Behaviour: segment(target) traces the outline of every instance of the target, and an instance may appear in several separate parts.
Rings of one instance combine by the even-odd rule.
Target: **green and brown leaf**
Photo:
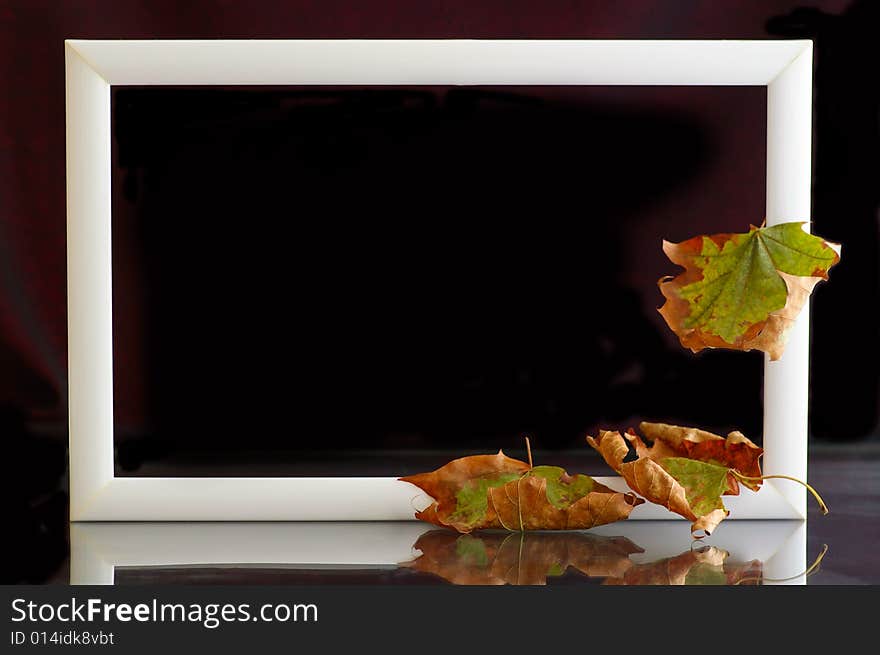
[[[457,459],[432,472],[400,478],[418,487],[432,497],[434,502],[415,516],[419,519],[464,533],[487,528],[499,528],[514,531],[584,529],[627,518],[634,507],[643,502],[632,494],[616,492],[585,475],[569,475],[560,467],[544,466],[532,467],[527,463],[507,457],[501,451],[496,455],[479,455]]]
[[[672,262],[686,269],[679,276],[662,278],[658,285],[667,302],[658,310],[685,347],[697,352],[705,348],[724,348],[740,350],[762,349],[774,360],[781,357],[789,330],[818,281],[827,280],[829,269],[839,261],[840,246],[804,232],[802,223],[794,222],[759,228],[753,227],[746,233],[733,233],[698,236],[677,244],[663,241],[663,250]]]
[[[692,521],[691,533],[704,532],[708,535],[729,514],[722,501],[722,495],[739,495],[739,480],[754,490],[759,489],[761,472],[758,460],[763,451],[739,432],[731,433],[726,439],[706,431],[657,423],[643,423],[639,426],[645,434],[654,440],[650,449],[636,432],[630,431],[624,437],[618,432],[600,431],[598,438],[587,437],[588,443],[598,451],[609,465],[622,476],[632,490],[651,502],[658,504]],[[638,458],[627,462],[631,444]]]
[[[759,460],[764,451],[739,431],[730,432],[726,438],[704,430],[661,423],[643,422],[638,427],[645,437],[653,442],[652,447],[643,454],[656,460],[667,457],[681,457],[726,467],[752,480],[743,480],[743,484],[755,491],[760,488],[762,474]],[[739,482],[732,472],[728,474],[728,484],[731,490],[727,495],[737,495]]]

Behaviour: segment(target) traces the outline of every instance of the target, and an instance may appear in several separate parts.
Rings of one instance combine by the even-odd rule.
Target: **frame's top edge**
[[[281,39],[252,38],[242,39],[106,39],[67,38],[63,42],[72,46],[84,44],[158,44],[227,44],[260,43],[270,44],[277,43],[390,43],[427,44],[461,43],[506,44],[584,44],[655,45],[659,44],[680,45],[759,45],[763,47],[775,45],[789,47],[793,44],[812,47],[813,41],[809,39],[622,39],[494,39],[460,38],[392,39],[383,38],[371,39]]]
[[[67,52],[75,52],[110,85],[129,84],[454,84],[665,85],[767,85],[795,59],[812,51],[811,40],[595,40],[369,39],[103,40],[66,39]]]

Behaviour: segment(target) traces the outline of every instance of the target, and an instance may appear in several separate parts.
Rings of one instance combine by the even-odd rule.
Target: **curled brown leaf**
[[[642,422],[639,427],[641,432],[649,439],[653,441],[653,446],[645,455],[656,461],[666,457],[684,457],[700,461],[722,465],[734,470],[743,476],[756,479],[742,482],[754,491],[761,487],[761,470],[759,459],[764,451],[739,431],[730,432],[726,438],[713,433],[695,428],[648,422]],[[729,488],[725,495],[736,495],[740,492],[737,480],[732,473],[728,476]]]
[[[587,437],[588,443],[600,453],[608,465],[622,476],[631,489],[649,501],[660,505],[690,520],[692,533],[704,532],[709,535],[728,513],[722,506],[703,512],[695,512],[688,498],[688,490],[653,458],[657,454],[652,452],[637,435],[628,433],[626,437],[634,446],[640,458],[629,462],[624,461],[629,452],[629,447],[620,432],[600,430],[597,438]]]
[[[419,487],[433,498],[433,503],[415,515],[421,520],[465,533],[480,529],[502,528],[513,531],[585,529],[627,518],[634,507],[644,501],[633,494],[617,492],[584,475],[569,475],[560,467],[542,466],[536,467],[507,457],[500,452],[495,456],[481,455],[457,459],[434,471],[400,479]]]

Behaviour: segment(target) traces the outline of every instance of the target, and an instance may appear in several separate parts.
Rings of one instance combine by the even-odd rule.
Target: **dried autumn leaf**
[[[817,283],[828,278],[828,270],[839,261],[840,246],[804,232],[802,223],[794,222],[759,228],[752,226],[748,233],[733,233],[698,236],[677,244],[663,241],[663,250],[672,262],[686,269],[679,276],[662,278],[658,284],[667,302],[658,310],[684,346],[696,352],[708,347],[747,350],[758,349],[768,353],[773,361],[780,358],[784,349],[788,331]]]
[[[763,453],[762,449],[738,431],[729,432],[727,439],[713,433],[695,428],[677,426],[660,423],[642,422],[638,428],[654,445],[643,454],[656,461],[666,457],[682,457],[724,466],[737,472],[750,480],[742,480],[743,484],[756,492],[761,486],[761,470],[759,460]],[[738,495],[738,479],[730,472],[727,477],[730,489],[725,495]]]
[[[633,507],[643,502],[632,494],[616,492],[584,475],[568,475],[562,468],[549,466],[531,467],[526,463],[507,457],[501,451],[496,455],[480,455],[457,459],[434,471],[400,479],[418,486],[435,500],[428,508],[416,513],[416,518],[464,533],[486,528],[502,528],[510,531],[584,529],[627,518]]]
[[[401,567],[433,574],[458,585],[545,585],[548,578],[562,575],[571,567],[591,577],[607,577],[622,578],[632,565],[630,555],[644,551],[624,537],[606,537],[576,532],[568,533],[523,533],[519,534],[489,533],[477,535],[458,535],[445,530],[435,530],[420,536],[414,547],[423,553],[411,562],[401,563]]]
[[[480,455],[461,458],[452,461],[435,471],[401,478],[401,480],[414,484],[434,499],[433,503],[424,510],[416,513],[416,518],[444,527],[451,527],[461,532],[468,532],[484,525],[490,512],[488,500],[488,490],[492,487],[499,487],[518,479],[530,469],[527,463],[507,457],[500,451],[495,455]]]
[[[723,466],[680,457],[661,457],[656,460],[639,436],[628,432],[625,438],[637,448],[638,460],[623,462],[629,453],[629,446],[619,432],[600,430],[599,438],[587,437],[588,443],[601,453],[607,464],[620,474],[631,489],[651,502],[665,506],[670,510],[692,521],[691,533],[702,531],[708,534],[729,514],[721,500],[722,494],[735,492],[729,483],[728,468]]]
[[[762,563],[758,560],[742,563],[728,562],[729,553],[715,546],[687,551],[678,556],[644,564],[634,565],[626,570],[623,575],[605,580],[605,585],[722,585],[759,584],[762,578]]]
[[[658,423],[642,422],[639,427],[654,441],[650,449],[635,432],[629,430],[624,437],[618,432],[600,430],[598,438],[587,436],[587,442],[602,455],[608,465],[621,475],[631,489],[653,503],[658,504],[692,521],[691,531],[710,533],[729,513],[723,505],[722,496],[740,494],[740,483],[757,492],[765,479],[785,479],[802,485],[814,496],[823,514],[828,514],[828,508],[816,490],[804,481],[782,474],[762,476],[759,460],[764,451],[739,432],[731,432],[726,439],[707,431]],[[627,441],[634,447],[638,459],[626,462],[629,452]]]

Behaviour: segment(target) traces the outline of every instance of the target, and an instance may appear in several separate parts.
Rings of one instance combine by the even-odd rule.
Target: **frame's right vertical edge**
[[[66,86],[67,252],[69,458],[70,482],[70,520],[83,520],[89,502],[113,476],[112,327],[110,263],[111,252],[110,229],[111,197],[110,84],[83,59],[70,42],[65,42]]]
[[[810,221],[811,211],[812,63],[812,42],[806,41],[800,54],[768,84],[766,215],[768,225],[791,221]],[[764,377],[764,434],[765,446],[764,473],[789,475],[803,480],[807,479],[808,400],[809,388],[809,305],[806,305],[790,331],[784,355],[774,363],[765,358]],[[798,484],[778,480],[773,481],[781,494],[789,501],[799,517],[806,518],[806,490]]]

